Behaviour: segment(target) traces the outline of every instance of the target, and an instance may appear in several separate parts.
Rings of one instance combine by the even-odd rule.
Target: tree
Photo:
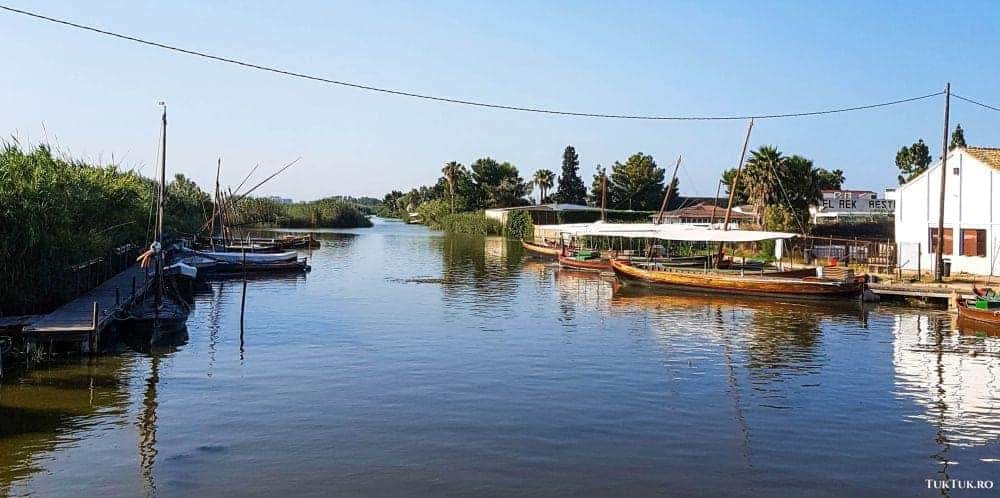
[[[588,205],[595,207],[600,207],[602,198],[602,179],[606,174],[606,169],[600,165],[597,165],[595,174],[593,176],[589,195],[588,196]]]
[[[897,152],[895,160],[896,165],[900,172],[898,177],[899,184],[903,184],[917,176],[928,168],[931,162],[931,156],[928,148],[921,138],[909,147],[904,146]]]
[[[554,186],[555,179],[556,179],[555,175],[551,170],[545,169],[541,169],[536,171],[533,178],[533,183],[538,186],[540,191],[539,204],[545,203],[547,197],[546,195],[549,189]]]
[[[736,176],[737,168],[731,168],[724,171],[722,177],[722,183],[726,188],[725,192],[726,199],[724,200],[728,201],[729,196],[733,189],[732,185]],[[747,204],[747,200],[742,187],[744,178],[740,178],[740,185],[733,196],[733,207]]]
[[[579,162],[579,158],[573,146],[567,146],[564,151],[562,165],[562,173],[559,177],[558,181],[559,185],[556,193],[554,196],[554,200],[559,203],[579,204],[582,205],[586,203],[587,191],[585,186],[578,173]]]
[[[615,209],[622,209],[654,211],[658,210],[664,193],[664,170],[657,166],[652,156],[639,152],[629,157],[624,164],[617,161],[612,167],[612,171],[607,183],[607,191],[608,207]]]
[[[846,179],[842,170],[836,169],[832,170],[827,170],[823,168],[817,168],[816,171],[819,190],[840,190]]]
[[[957,125],[951,136],[949,150],[955,149],[957,147],[967,147],[966,141],[964,135],[964,131],[960,124]]]
[[[448,184],[451,204],[451,211],[453,215],[455,212],[455,184],[462,165],[455,161],[447,162],[442,169],[442,173]]]
[[[780,170],[784,168],[786,159],[775,146],[766,145],[759,148],[751,153],[751,157],[747,161],[740,179],[746,196],[754,211],[758,224],[762,224],[764,207],[778,202],[779,188],[778,183]]]
[[[522,197],[527,194],[528,188],[524,181],[520,176],[516,167],[507,162],[501,163],[488,157],[476,160],[472,165],[472,178],[476,185],[482,200],[481,207],[508,207],[526,204]]]

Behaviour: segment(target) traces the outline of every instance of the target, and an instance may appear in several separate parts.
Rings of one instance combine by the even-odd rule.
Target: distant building
[[[877,192],[865,190],[822,190],[819,205],[810,206],[809,210],[813,224],[832,223],[848,223],[876,221],[880,219],[887,219],[895,214],[896,202],[893,198],[879,199]]]
[[[978,275],[1000,275],[1000,270],[995,263],[1000,253],[997,230],[1000,226],[1000,198],[997,194],[1000,189],[1000,148],[960,147],[948,152],[945,200],[943,257],[946,271],[953,273],[961,272]],[[896,190],[897,206],[895,221],[895,235],[899,253],[900,268],[927,272],[934,271],[941,179],[941,160]]]
[[[662,223],[667,224],[689,224],[709,226],[711,223],[720,225],[725,221],[726,213],[726,208],[701,202],[697,204],[670,211],[664,212]],[[755,217],[742,211],[738,207],[733,209],[730,218],[729,228],[734,229],[741,228],[754,223]],[[652,214],[651,219],[654,223],[658,218],[658,214]]]
[[[280,204],[291,204],[293,203],[293,199],[289,198],[285,198],[278,196],[271,196],[267,198],[269,199]]]

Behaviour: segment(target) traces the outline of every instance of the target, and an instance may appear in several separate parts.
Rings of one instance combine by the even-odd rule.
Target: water
[[[313,271],[306,276],[250,280],[243,340],[239,327],[241,281],[216,282],[197,296],[186,334],[176,346],[72,361],[27,373],[0,385],[0,494],[136,496],[449,495],[891,496],[932,496],[925,479],[1000,479],[1000,339],[956,334],[947,313],[885,306],[863,310],[855,303],[811,305],[715,298],[655,296],[627,290],[613,294],[612,284],[594,275],[570,272],[524,256],[519,247],[494,238],[446,237],[419,227],[384,222],[371,229],[322,234],[323,248],[313,253]]]

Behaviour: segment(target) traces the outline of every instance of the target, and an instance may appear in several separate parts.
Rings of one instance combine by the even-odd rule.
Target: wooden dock
[[[145,271],[137,265],[133,265],[95,288],[48,314],[41,317],[23,329],[24,333],[33,338],[48,340],[86,340],[93,333],[102,331],[112,320],[115,312],[129,305],[136,299],[147,292],[153,281],[151,277],[147,278]]]
[[[869,289],[877,295],[899,297],[925,299],[935,299],[948,300],[955,291],[961,299],[971,299],[975,297],[969,283],[955,284],[931,284],[896,282],[880,282],[868,284]]]

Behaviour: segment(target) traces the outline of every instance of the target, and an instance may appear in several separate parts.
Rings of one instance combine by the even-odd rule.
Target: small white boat
[[[294,261],[297,257],[297,253],[292,251],[277,253],[229,252],[197,251],[192,251],[197,255],[217,261],[232,263],[241,263],[245,260],[248,263],[272,263]]]

